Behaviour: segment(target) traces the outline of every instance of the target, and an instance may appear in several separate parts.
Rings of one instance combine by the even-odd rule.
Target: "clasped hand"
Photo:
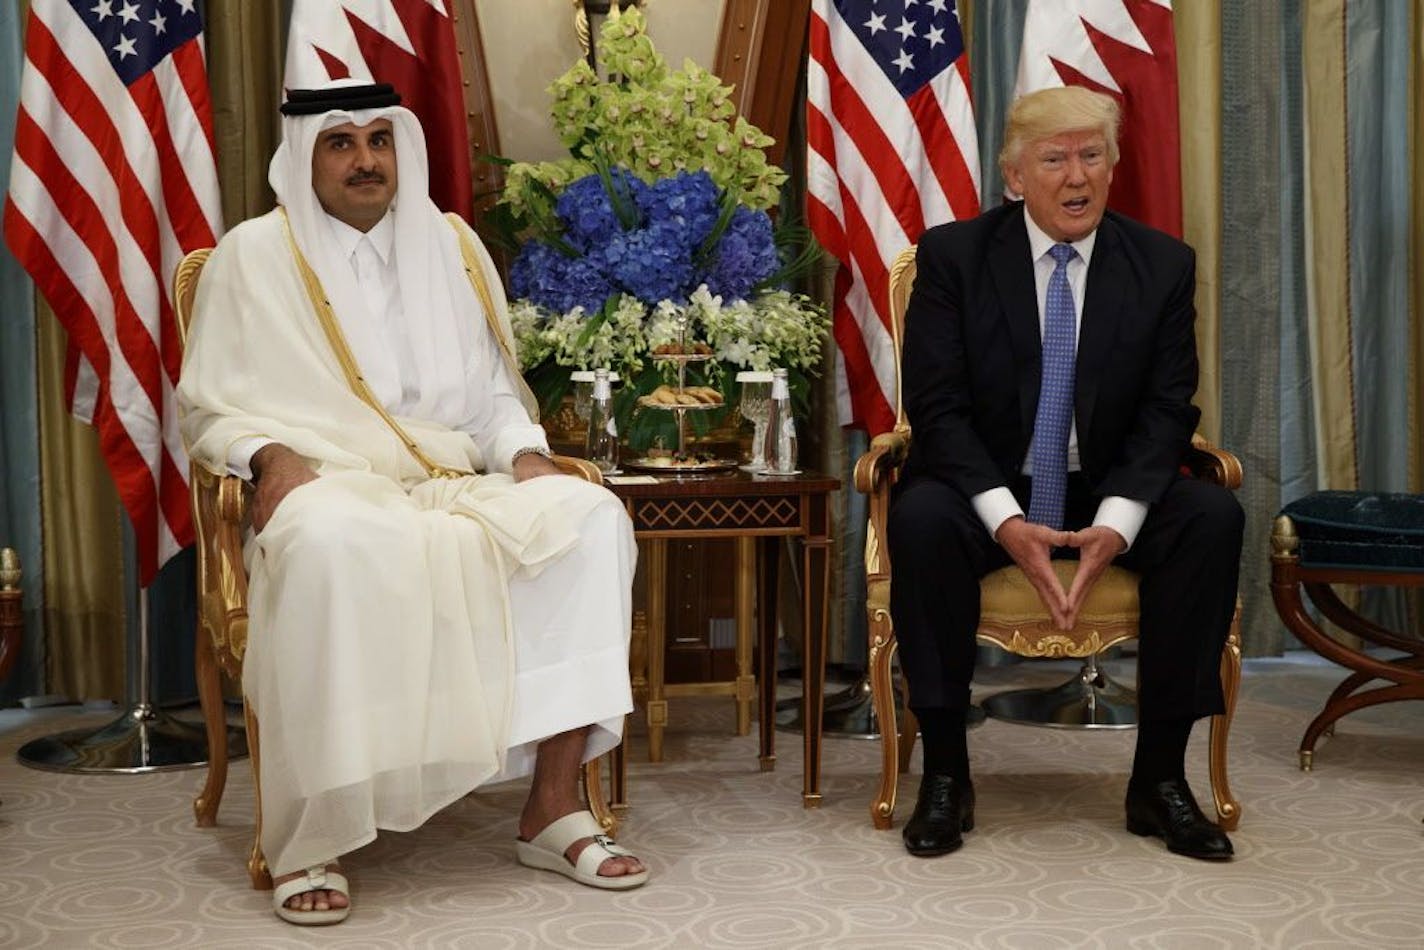
[[[1127,548],[1125,539],[1113,529],[1097,525],[1071,533],[1030,522],[1019,515],[1002,523],[995,538],[1009,554],[1031,583],[1051,617],[1056,628],[1067,631],[1072,628],[1088,593],[1114,558]],[[1051,563],[1051,553],[1055,547],[1073,547],[1079,549],[1079,567],[1070,588],[1065,591]]]
[[[276,443],[271,443],[262,447],[252,458],[251,465],[254,475],[254,490],[251,502],[251,511],[253,530],[260,533],[280,503],[292,490],[318,477],[300,455],[283,445]]]

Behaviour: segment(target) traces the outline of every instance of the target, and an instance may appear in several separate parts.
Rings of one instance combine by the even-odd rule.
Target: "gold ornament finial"
[[[23,576],[20,561],[17,553],[14,549],[6,547],[0,550],[0,590],[14,590],[18,589]]]
[[[589,56],[591,45],[591,37],[589,21],[587,11],[583,0],[573,0],[573,6],[575,7],[574,26],[579,43],[585,58]]]
[[[1271,537],[1272,553],[1273,560],[1293,560],[1299,557],[1300,541],[1292,519],[1286,515],[1280,515],[1275,520]]]

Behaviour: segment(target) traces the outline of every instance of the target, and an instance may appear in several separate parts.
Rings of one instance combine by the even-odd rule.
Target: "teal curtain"
[[[1409,438],[1401,438],[1392,425],[1371,424],[1379,420],[1401,420],[1408,417],[1410,305],[1409,296],[1410,240],[1409,44],[1410,4],[1378,1],[1347,4],[1347,106],[1350,174],[1350,283],[1356,365],[1355,390],[1361,487],[1389,491],[1408,491]]]
[[[41,691],[44,660],[41,621],[42,573],[36,389],[35,322],[33,286],[9,250],[0,243],[0,544],[17,550],[23,566],[25,636],[19,662],[6,683],[0,683],[0,705],[8,704],[18,697]],[[8,189],[21,62],[22,28],[18,6],[12,2],[0,4],[0,189]]]
[[[981,207],[986,209],[1001,203],[1005,185],[998,167],[997,157],[1001,144],[1005,117],[1013,99],[1027,0],[990,0],[975,3],[972,10],[970,43],[967,49],[970,57],[971,84],[979,143],[981,170]]]
[[[1407,2],[1350,2],[1346,7],[1347,72],[1346,81],[1350,219],[1349,257],[1358,463],[1362,490],[1408,491],[1411,438],[1400,427],[1410,416],[1410,347],[1411,317],[1409,291],[1411,251],[1410,102],[1411,9]],[[1378,621],[1396,630],[1410,628],[1409,599],[1397,590],[1372,590],[1365,593],[1364,609]]]

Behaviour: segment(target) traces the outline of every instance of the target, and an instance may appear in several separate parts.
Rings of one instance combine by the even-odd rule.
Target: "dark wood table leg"
[[[828,496],[821,494],[803,499],[808,512],[807,524],[808,532],[803,544],[803,696],[802,717],[805,752],[805,764],[803,784],[803,807],[818,808],[821,802],[820,781],[822,726],[828,613],[826,599],[830,576],[830,553]]]
[[[758,581],[756,587],[756,621],[758,629],[758,656],[759,668],[758,688],[759,763],[762,771],[774,770],[776,757],[774,750],[777,677],[777,650],[778,628],[777,615],[778,593],[778,574],[781,537],[764,537],[757,541],[757,559]]]

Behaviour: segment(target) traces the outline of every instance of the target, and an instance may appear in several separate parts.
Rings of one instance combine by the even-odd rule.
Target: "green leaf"
[[[700,271],[708,265],[715,250],[730,224],[739,204],[735,195],[728,189],[723,188],[718,218],[708,235],[695,254],[693,259],[694,269]]]
[[[551,360],[547,360],[525,373],[525,379],[539,404],[541,417],[553,415],[561,406],[564,398],[571,388],[571,368],[558,365]]]
[[[612,165],[604,149],[594,149],[592,160],[605,190],[609,197],[611,206],[623,230],[627,232],[638,227],[641,217],[631,192],[612,176]]]

